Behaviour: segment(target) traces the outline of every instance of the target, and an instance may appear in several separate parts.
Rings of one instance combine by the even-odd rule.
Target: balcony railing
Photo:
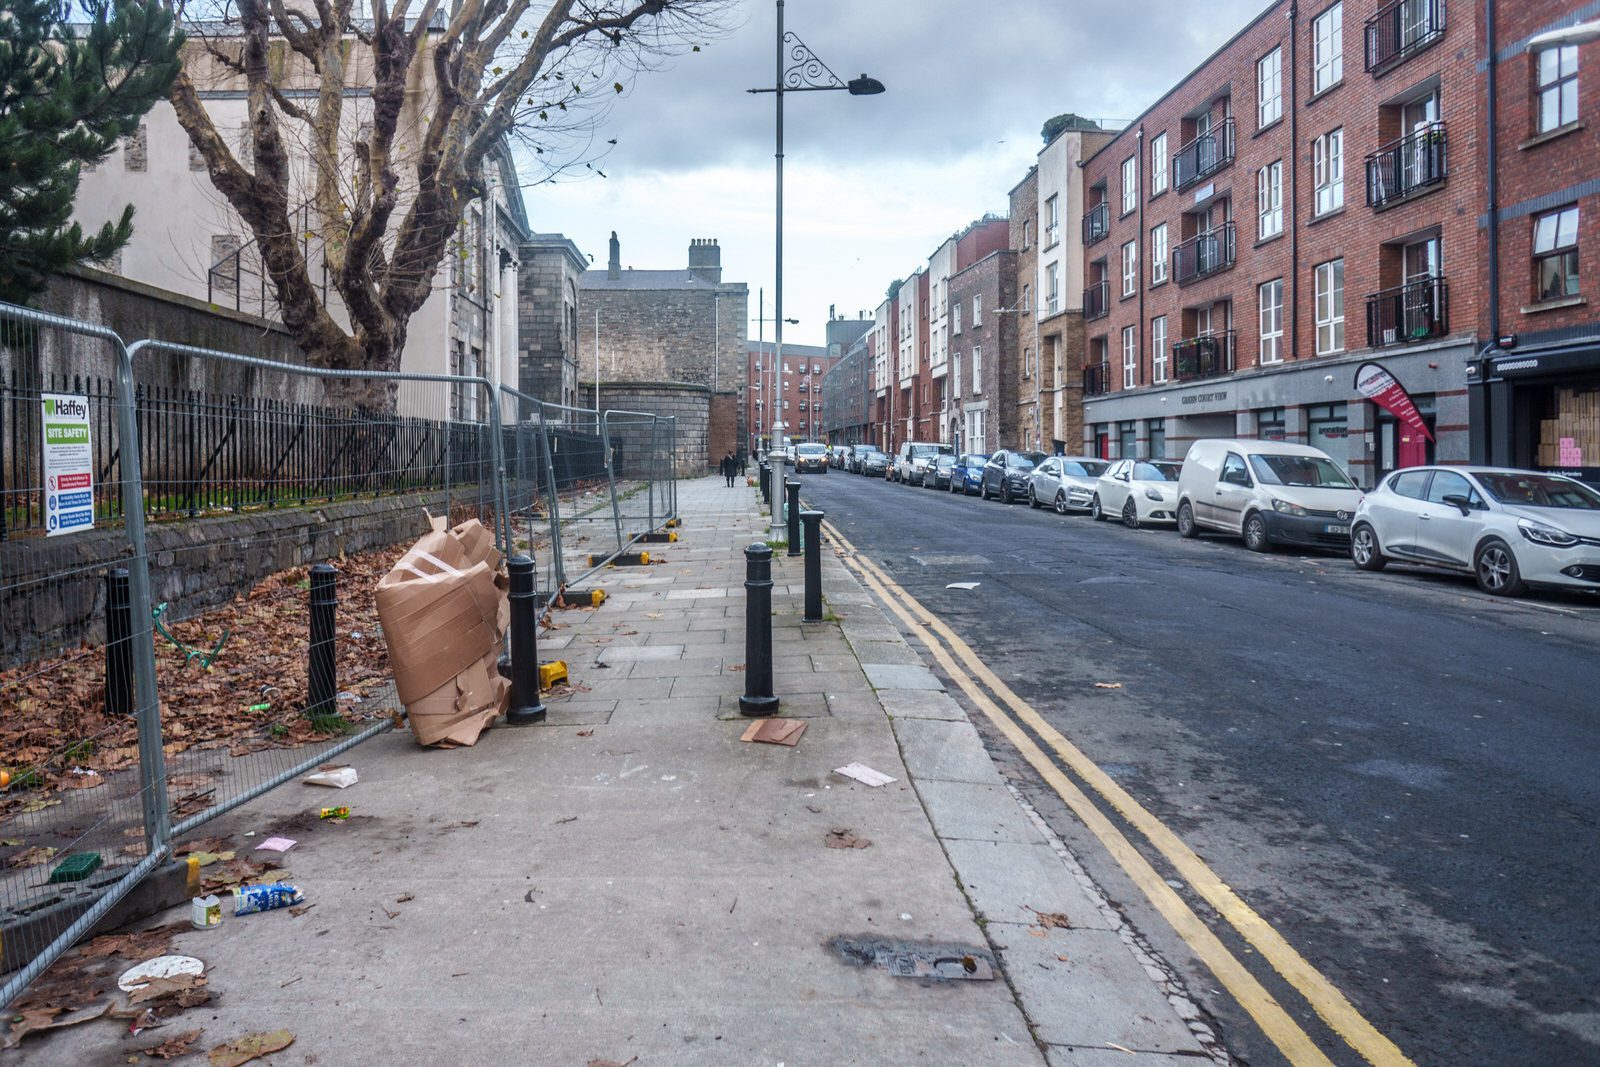
[[[1235,259],[1235,225],[1229,221],[1177,245],[1172,254],[1172,274],[1178,284],[1182,285],[1233,266]]]
[[[1109,280],[1103,279],[1083,290],[1083,315],[1086,320],[1096,319],[1105,316],[1109,311]]]
[[[1088,396],[1104,395],[1110,391],[1111,379],[1110,367],[1107,362],[1087,365],[1083,372],[1083,395]]]
[[[1442,122],[1434,122],[1380,149],[1366,158],[1367,203],[1377,208],[1403,199],[1418,191],[1443,182],[1448,175],[1446,125]]]
[[[1109,231],[1109,206],[1108,202],[1103,201],[1087,210],[1082,220],[1083,236],[1083,242],[1085,246],[1091,245],[1105,238]]]
[[[1234,330],[1226,330],[1175,342],[1172,346],[1174,379],[1180,381],[1207,379],[1231,373],[1234,368]]]
[[[1448,334],[1448,283],[1444,277],[1428,277],[1367,296],[1367,342],[1370,347],[1411,344]]]
[[[1365,69],[1375,74],[1382,73],[1438,41],[1443,36],[1445,28],[1445,0],[1393,0],[1365,22]]]
[[[1228,165],[1234,159],[1234,121],[1230,116],[1207,133],[1198,136],[1177,150],[1172,157],[1172,170],[1175,189],[1181,190]]]

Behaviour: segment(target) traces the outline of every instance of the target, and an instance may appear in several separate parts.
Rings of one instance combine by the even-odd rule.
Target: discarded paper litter
[[[471,745],[508,705],[510,685],[497,670],[509,616],[505,577],[500,572],[502,556],[494,546],[492,534],[475,519],[447,529],[445,518],[429,516],[431,529],[411,547],[377,585],[376,602],[400,701],[404,704],[418,744],[448,746]]]
[[[843,767],[834,769],[835,773],[851,778],[870,787],[878,787],[899,780],[891,776],[885,774],[858,762],[853,762]]]
[[[343,789],[355,784],[359,781],[357,772],[353,767],[345,766],[325,766],[303,780],[307,784]]]
[[[806,721],[778,718],[770,718],[752,722],[741,736],[741,741],[767,743],[792,747],[796,745],[806,729],[807,725]]]

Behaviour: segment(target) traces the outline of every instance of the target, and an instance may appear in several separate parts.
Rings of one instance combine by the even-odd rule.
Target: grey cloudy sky
[[[1034,160],[1044,119],[1065,111],[1107,120],[1130,120],[1265,7],[1265,0],[1126,0],[1111,4],[1072,0],[787,0],[785,21],[843,80],[867,72],[889,87],[882,96],[855,98],[844,92],[794,94],[785,99],[785,316],[802,320],[784,331],[788,342],[821,343],[829,304],[848,316],[877,307],[889,282],[915,270],[943,238],[985,212],[1005,213],[1008,192]],[[733,9],[734,26],[726,36],[660,70],[643,73],[608,114],[603,137],[619,140],[600,167],[609,177],[538,185],[524,191],[535,229],[564,232],[603,267],[610,230],[618,230],[624,267],[667,268],[685,265],[690,238],[717,237],[722,247],[725,280],[748,282],[754,319],[757,289],[765,287],[769,317],[773,292],[774,100],[744,90],[775,84],[774,0],[745,0]]]

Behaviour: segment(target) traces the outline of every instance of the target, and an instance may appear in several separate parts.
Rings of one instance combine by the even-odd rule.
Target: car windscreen
[[[818,444],[803,444],[795,447],[796,453],[802,455],[820,455],[826,453],[826,446]]]
[[[1175,463],[1159,463],[1141,462],[1135,464],[1132,476],[1133,480],[1144,481],[1159,481],[1174,482],[1178,481],[1181,470],[1181,464]]]
[[[931,444],[915,444],[910,447],[910,454],[913,458],[952,452],[950,446]]]
[[[1043,454],[1037,453],[1007,453],[1006,464],[1009,468],[1025,470],[1031,469],[1036,466],[1038,462],[1044,458]]]
[[[987,463],[988,456],[984,454],[968,454],[962,457],[961,465],[968,467],[981,467]]]
[[[1098,477],[1105,472],[1109,466],[1108,462],[1063,460],[1062,469],[1064,474],[1085,477]]]
[[[936,466],[941,469],[953,467],[956,462],[956,458],[950,454],[941,454],[935,460]]]
[[[1579,482],[1565,477],[1535,473],[1472,472],[1490,496],[1501,503],[1513,505],[1581,510],[1600,510],[1600,493]]]
[[[1294,487],[1313,487],[1351,489],[1355,487],[1343,470],[1329,459],[1319,456],[1257,454],[1250,457],[1251,466],[1257,478],[1264,484]]]

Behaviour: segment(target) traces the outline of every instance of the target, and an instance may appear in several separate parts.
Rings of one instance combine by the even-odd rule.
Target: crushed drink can
[[[220,901],[214,894],[191,899],[191,925],[197,929],[207,929],[222,925],[222,906]]]
[[[288,883],[274,883],[255,885],[244,885],[233,890],[234,915],[243,915],[286,907],[300,903],[305,899],[298,887]]]
[[[324,807],[320,809],[319,818],[324,820],[331,819],[348,819],[350,815],[350,810],[348,806],[340,806],[336,807]]]

